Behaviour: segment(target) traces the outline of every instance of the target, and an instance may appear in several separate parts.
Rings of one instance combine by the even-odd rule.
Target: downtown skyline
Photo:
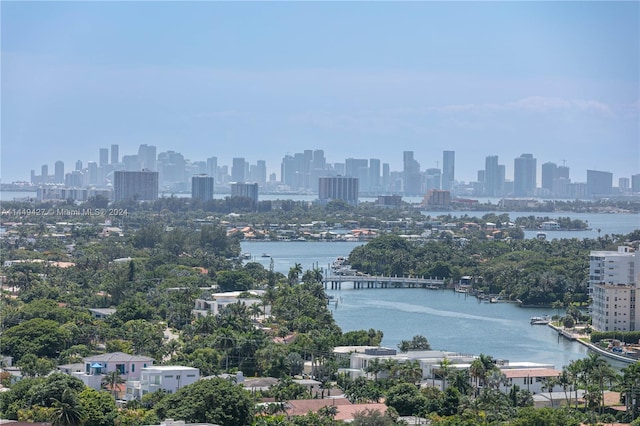
[[[351,158],[376,158],[402,171],[402,151],[413,151],[422,168],[442,168],[442,150],[456,151],[456,180],[473,181],[488,155],[499,155],[509,179],[514,173],[512,159],[531,152],[539,161],[570,166],[573,182],[586,182],[586,169],[613,172],[614,180],[640,173],[639,6],[638,2],[528,3],[187,3],[34,3],[2,2],[2,154],[0,176],[3,183],[29,179],[28,171],[61,159],[69,170],[77,159],[94,159],[98,148],[119,144],[121,155],[134,152],[140,144],[156,145],[158,152],[176,150],[194,161],[216,156],[221,164],[231,164],[234,157],[266,161],[268,173],[280,174],[282,156],[311,147],[324,150],[330,162]]]

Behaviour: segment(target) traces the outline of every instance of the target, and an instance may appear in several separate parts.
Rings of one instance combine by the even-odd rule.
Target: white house
[[[263,301],[259,297],[265,292],[261,290],[252,290],[248,292],[256,297],[250,298],[240,298],[241,292],[237,291],[231,292],[215,293],[211,295],[211,299],[196,299],[194,308],[191,313],[197,318],[212,315],[218,315],[226,306],[239,302],[247,306],[260,305],[261,309],[265,309],[264,315],[270,315],[270,305],[263,306]]]
[[[558,370],[551,368],[516,368],[512,369],[501,369],[501,371],[506,377],[508,381],[507,385],[501,385],[501,390],[506,393],[516,384],[520,389],[529,391],[535,394],[541,393],[546,379],[559,377],[562,373]]]
[[[200,372],[197,368],[182,366],[151,366],[141,369],[140,380],[127,380],[126,387],[125,400],[139,399],[146,394],[161,390],[169,393],[173,393],[183,387],[195,383],[200,377]]]

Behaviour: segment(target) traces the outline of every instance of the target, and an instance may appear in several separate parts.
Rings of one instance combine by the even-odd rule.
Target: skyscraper
[[[612,194],[613,182],[613,177],[612,173],[608,172],[591,170],[587,170],[587,196],[595,198],[603,196],[608,196]]]
[[[215,179],[217,179],[218,160],[216,156],[207,158],[207,174]]]
[[[158,172],[145,170],[141,171],[114,171],[114,200],[117,201],[125,200],[146,201],[156,200],[158,197]]]
[[[203,201],[208,201],[213,199],[214,195],[214,178],[209,176],[205,174],[201,174],[192,176],[192,199],[199,199]]]
[[[48,183],[49,178],[48,173],[48,164],[47,166],[46,164],[41,166],[41,183]]]
[[[88,169],[88,182],[86,182],[90,185],[97,185],[98,183],[98,166],[96,162],[92,161],[91,161],[87,163]]]
[[[541,165],[541,188],[549,191],[550,193],[553,189],[554,181],[557,179],[557,165],[552,162],[548,162]]]
[[[640,174],[635,174],[631,176],[631,191],[634,193],[640,193]]]
[[[414,151],[403,151],[403,177],[404,195],[422,195],[422,185],[420,173],[420,165],[414,158]]]
[[[245,169],[245,157],[237,157],[232,159],[231,180],[234,182],[243,182],[246,180]]]
[[[146,169],[152,171],[157,171],[157,150],[156,146],[151,145],[141,144],[138,151],[138,160],[141,169]]]
[[[492,197],[498,196],[502,195],[502,189],[504,180],[501,178],[501,174],[500,167],[498,163],[498,156],[496,155],[494,156],[487,156],[485,160],[484,181],[485,195]]]
[[[100,167],[104,167],[108,165],[109,163],[109,149],[107,148],[100,148],[99,153],[99,165]]]
[[[119,145],[117,144],[112,144],[111,147],[111,164],[114,165],[118,164],[119,162]]]
[[[449,191],[453,188],[453,184],[455,179],[455,151],[443,151],[443,159],[442,180],[441,185],[443,190],[449,190]]]
[[[54,169],[55,184],[64,184],[64,162],[59,160],[55,162]]]
[[[376,193],[380,192],[381,186],[381,164],[380,159],[369,159],[369,174],[368,178],[369,188],[369,192],[373,192]]]
[[[359,182],[357,178],[344,176],[338,176],[334,177],[319,177],[319,200],[322,202],[327,202],[333,200],[342,200],[352,205],[357,205],[359,193]]]
[[[514,195],[520,197],[530,197],[534,195],[536,186],[536,165],[537,161],[532,154],[523,154],[514,160]]]

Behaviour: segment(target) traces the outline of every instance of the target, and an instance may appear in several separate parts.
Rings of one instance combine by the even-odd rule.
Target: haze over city
[[[323,149],[329,162],[340,162],[347,158],[379,158],[397,171],[403,168],[403,151],[413,151],[423,170],[442,163],[442,150],[456,151],[456,180],[473,181],[489,155],[499,155],[509,178],[513,176],[513,158],[532,152],[540,164],[565,160],[574,181],[586,181],[586,169],[612,172],[615,179],[640,173],[640,6],[638,2],[440,3],[341,3],[243,3],[213,2],[191,3],[119,2],[110,3],[2,2],[2,182],[29,180],[29,171],[62,159],[70,170],[76,160],[96,160],[98,148],[118,144],[121,154],[136,154],[139,144],[157,145],[157,152],[177,150],[193,161],[216,156],[220,164],[231,164],[233,156],[266,161],[268,171],[279,174],[283,155],[309,149]]]

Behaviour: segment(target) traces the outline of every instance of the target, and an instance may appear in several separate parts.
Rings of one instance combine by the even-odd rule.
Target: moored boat
[[[535,317],[531,317],[530,322],[531,325],[546,325],[550,323],[551,319],[547,316],[538,317],[534,316]]]

